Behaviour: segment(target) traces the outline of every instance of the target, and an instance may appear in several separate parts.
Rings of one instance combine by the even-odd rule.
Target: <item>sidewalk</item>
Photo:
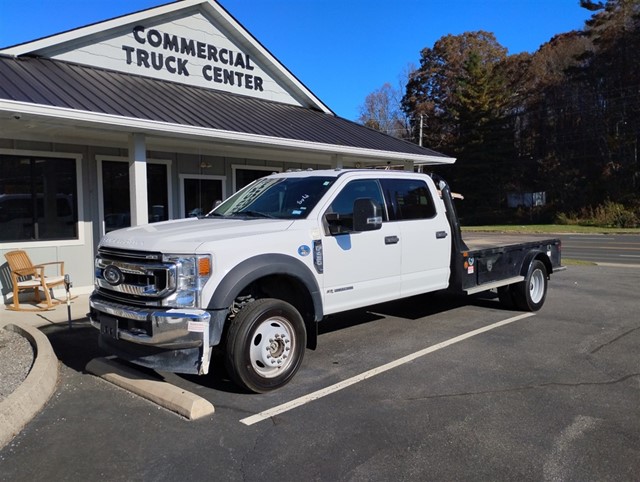
[[[12,440],[15,435],[20,432],[25,425],[35,417],[54,393],[58,378],[58,360],[48,339],[39,329],[46,326],[69,323],[69,309],[72,323],[86,320],[86,315],[88,311],[88,294],[82,294],[72,300],[69,307],[65,302],[48,311],[17,311],[7,310],[4,306],[0,307],[0,330],[6,329],[20,335],[28,340],[33,349],[33,363],[27,376],[18,387],[0,403],[0,449]],[[24,307],[29,307],[29,303],[25,303]]]
[[[47,311],[17,311],[7,310],[5,306],[0,306],[0,326],[12,323],[24,324],[32,327],[39,328],[49,325],[68,322],[68,312],[66,302],[63,297],[58,297],[61,303],[51,310]],[[71,317],[72,321],[76,321],[85,320],[89,309],[88,300],[90,294],[82,294],[71,300]],[[22,307],[29,308],[33,306],[29,303],[21,303]]]

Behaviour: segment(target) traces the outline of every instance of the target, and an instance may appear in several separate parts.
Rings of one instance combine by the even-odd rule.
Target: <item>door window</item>
[[[396,220],[428,219],[433,218],[436,214],[435,206],[429,190],[426,184],[422,180],[404,179],[382,179],[381,181],[383,190],[389,206],[389,220]]]
[[[354,200],[361,198],[369,198],[374,200],[378,205],[383,213],[383,221],[387,219],[383,209],[384,203],[378,180],[368,179],[366,180],[357,180],[349,182],[336,197],[329,208],[328,212],[344,215],[353,215]]]

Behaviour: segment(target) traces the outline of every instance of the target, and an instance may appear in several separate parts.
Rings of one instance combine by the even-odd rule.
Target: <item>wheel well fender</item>
[[[232,269],[222,280],[216,289],[208,305],[208,309],[225,309],[231,306],[236,298],[250,285],[258,280],[272,276],[282,276],[293,280],[302,285],[309,295],[313,306],[313,316],[315,321],[320,321],[323,316],[323,310],[320,290],[316,280],[310,269],[302,262],[290,256],[279,254],[263,254],[245,260]]]
[[[538,250],[531,250],[525,257],[521,267],[520,274],[526,277],[527,273],[528,273],[532,263],[537,260],[541,261],[545,266],[547,274],[547,278],[552,272],[552,265],[551,261],[545,252]]]

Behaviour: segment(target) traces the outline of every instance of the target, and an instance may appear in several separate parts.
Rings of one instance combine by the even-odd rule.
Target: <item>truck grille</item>
[[[95,263],[96,291],[104,296],[115,300],[124,301],[147,306],[159,306],[162,299],[172,294],[176,288],[176,264],[163,262],[161,253],[157,253],[125,250],[114,248],[99,248]]]

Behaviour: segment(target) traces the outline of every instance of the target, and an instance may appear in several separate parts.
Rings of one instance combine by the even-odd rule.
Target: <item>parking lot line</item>
[[[367,371],[353,377],[272,408],[246,418],[240,420],[241,423],[250,426],[303,405],[341,390],[362,381],[412,361],[418,358],[478,335],[509,324],[536,315],[533,313],[524,313],[463,334],[440,343],[431,346],[396,360]]]

